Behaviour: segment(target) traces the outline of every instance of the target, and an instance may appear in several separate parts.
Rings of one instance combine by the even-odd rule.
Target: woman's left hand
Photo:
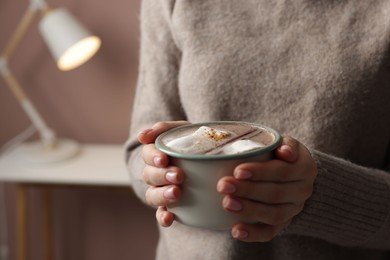
[[[303,210],[305,202],[311,195],[313,190],[313,183],[317,173],[317,167],[307,148],[302,144],[296,140],[290,137],[283,137],[283,141],[280,147],[275,150],[275,159],[269,161],[245,163],[241,164],[235,168],[234,175],[221,178],[217,185],[217,191],[225,195],[222,203],[225,210],[241,216],[249,222],[254,224],[242,223],[236,224],[232,229],[232,236],[239,240],[250,242],[265,242],[271,240],[291,223],[292,219]]]

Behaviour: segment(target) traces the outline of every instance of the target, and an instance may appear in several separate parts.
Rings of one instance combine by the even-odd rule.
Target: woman
[[[387,259],[390,248],[390,181],[389,168],[390,134],[390,57],[390,2],[385,0],[367,1],[313,1],[309,0],[287,1],[203,1],[143,0],[141,11],[141,51],[139,76],[129,140],[127,144],[128,166],[134,190],[144,202],[157,208],[156,216],[160,226],[160,238],[156,259]],[[216,189],[225,196],[221,206],[231,213],[257,220],[256,224],[237,223],[228,233],[189,227],[174,221],[174,215],[164,207],[180,198],[181,186],[186,176],[179,168],[171,166],[168,157],[155,149],[154,142],[157,135],[177,125],[216,120],[232,120],[253,122],[267,125],[285,134],[283,144],[276,150],[276,159],[267,163],[244,164],[237,167],[230,177],[219,180]]]

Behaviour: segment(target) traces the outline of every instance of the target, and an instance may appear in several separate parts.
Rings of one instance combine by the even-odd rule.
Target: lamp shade
[[[39,29],[42,35],[42,36],[55,59],[60,70],[70,70],[79,66],[91,58],[98,50],[101,44],[101,40],[90,32],[65,9],[59,8],[61,9],[55,9],[47,13],[42,19],[39,24]]]

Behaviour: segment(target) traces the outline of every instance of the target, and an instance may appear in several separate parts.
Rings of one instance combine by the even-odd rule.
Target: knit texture
[[[159,121],[186,120],[193,122],[220,120],[242,120],[267,125],[297,139],[309,148],[318,168],[318,175],[314,183],[314,191],[303,210],[283,233],[268,243],[244,243],[232,239],[229,232],[217,232],[189,227],[176,222],[170,228],[162,228],[156,259],[337,259],[386,259],[386,254],[390,249],[390,176],[389,172],[390,136],[390,0],[345,0],[341,1],[283,0],[270,1],[266,0],[229,1],[215,0],[194,1],[186,0],[143,0],[141,10],[141,34],[140,67],[129,140],[126,144],[129,171],[133,188],[141,200],[145,201],[144,195],[147,187],[142,180],[143,161],[140,156],[141,147],[136,139],[137,133]]]

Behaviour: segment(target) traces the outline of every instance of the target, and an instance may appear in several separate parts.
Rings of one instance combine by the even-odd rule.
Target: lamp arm
[[[19,23],[17,28],[10,39],[4,50],[4,51],[1,56],[9,59],[11,57],[21,40],[32,23],[34,17],[37,11],[37,9],[31,7],[31,4],[30,7],[27,9]]]
[[[44,147],[49,149],[54,147],[56,138],[53,130],[49,128],[35,107],[31,102],[21,86],[9,69],[7,64],[20,42],[31,25],[38,10],[44,11],[48,8],[44,0],[32,0],[20,21],[15,31],[11,37],[0,57],[0,73],[4,78],[8,86],[40,134],[41,140]]]
[[[36,14],[38,10],[42,11],[42,13],[47,13],[50,9],[45,0],[31,0],[29,6],[22,17],[16,29],[10,39],[1,55],[1,57],[6,57],[4,58],[10,59],[10,58],[15,51],[20,42],[31,25]]]
[[[7,67],[4,60],[0,59],[0,68],[1,74],[4,78],[8,86],[32,122],[33,124],[40,134],[41,141],[44,147],[49,149],[55,146],[56,137],[55,133],[52,129],[48,127],[46,123],[38,112],[34,105],[30,101],[18,82],[11,72]]]

